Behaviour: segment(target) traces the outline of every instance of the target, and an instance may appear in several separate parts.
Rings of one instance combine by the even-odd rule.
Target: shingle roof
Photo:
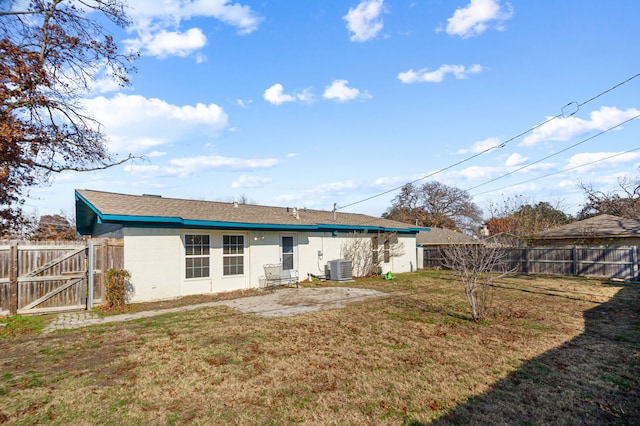
[[[564,225],[541,232],[535,239],[571,238],[578,237],[582,238],[587,237],[635,237],[640,236],[640,220],[630,219],[609,215],[601,215]]]
[[[417,232],[421,229],[404,223],[361,214],[327,211],[242,204],[168,198],[156,196],[119,194],[115,193],[90,190],[76,190],[76,198],[78,202],[85,205],[104,222],[114,223],[131,221],[164,222],[188,222],[195,226],[216,223],[238,224],[275,225],[281,228],[286,226],[303,229],[307,227],[311,228],[321,225],[337,228],[346,227],[363,227],[369,229],[397,230],[403,232]],[[80,224],[82,218],[78,218],[78,228],[88,226],[88,223]]]
[[[419,232],[416,237],[416,243],[419,245],[437,245],[460,244],[476,244],[478,241],[467,235],[452,230],[441,228],[430,228],[430,232]]]

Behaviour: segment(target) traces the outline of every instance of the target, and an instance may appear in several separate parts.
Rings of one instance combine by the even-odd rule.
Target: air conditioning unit
[[[342,259],[335,260],[329,261],[330,277],[330,281],[348,281],[352,280],[352,265],[351,260]]]

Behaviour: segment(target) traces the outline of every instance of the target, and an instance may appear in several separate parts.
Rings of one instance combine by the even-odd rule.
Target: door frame
[[[284,238],[292,238],[292,252],[293,260],[292,269],[297,271],[298,267],[297,254],[298,254],[297,245],[297,235],[295,234],[285,233],[287,234],[280,234],[279,239],[279,250],[280,262],[282,265],[283,270],[284,268],[284,254],[285,256],[284,249]]]

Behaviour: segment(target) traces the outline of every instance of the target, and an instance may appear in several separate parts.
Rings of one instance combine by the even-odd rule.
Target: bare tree
[[[467,300],[470,306],[474,321],[482,321],[490,307],[491,295],[491,284],[504,275],[514,271],[507,271],[501,260],[505,257],[506,253],[502,247],[497,245],[478,244],[449,245],[441,249],[445,266],[454,271],[462,283]]]
[[[382,217],[420,226],[441,227],[470,233],[477,228],[481,221],[482,211],[471,199],[470,195],[465,191],[455,187],[448,186],[436,181],[417,186],[410,184],[403,186],[400,192],[394,199],[391,207]]]
[[[403,255],[404,244],[399,242],[396,233],[384,233],[372,235],[354,232],[349,235],[349,239],[341,245],[341,257],[352,261],[352,272],[353,276],[358,277],[370,276],[378,273],[383,262],[386,263],[390,262],[391,258]]]
[[[37,228],[33,232],[30,238],[37,240],[75,240],[79,239],[76,233],[74,224],[72,220],[68,218],[62,213],[58,214],[50,215],[44,215],[40,217]]]
[[[109,76],[122,85],[129,84],[128,73],[132,70],[131,63],[138,54],[121,54],[110,33],[100,23],[105,17],[117,26],[124,27],[129,23],[123,0],[34,0],[32,1],[3,1],[0,7],[0,233],[14,228],[22,223],[22,207],[29,187],[47,183],[50,174],[65,171],[83,171],[104,169],[129,160],[131,156],[118,160],[107,151],[104,136],[97,121],[82,108],[81,97],[90,92],[92,82],[99,76]]]
[[[578,218],[582,219],[601,214],[608,214],[633,219],[640,219],[640,177],[634,180],[627,178],[620,178],[618,181],[619,188],[615,191],[605,192],[594,189],[593,184],[580,184],[581,189],[585,192],[587,201],[578,214]]]

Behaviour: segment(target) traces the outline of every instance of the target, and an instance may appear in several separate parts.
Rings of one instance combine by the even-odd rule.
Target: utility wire
[[[535,161],[509,172],[473,187],[464,190],[468,192],[498,180],[516,173],[532,166],[550,158],[558,155],[565,152],[604,134],[627,123],[640,117],[640,114],[637,115],[626,120],[587,138],[570,146],[566,148]]]
[[[519,185],[546,178],[552,176],[570,171],[576,169],[594,164],[614,158],[623,155],[640,150],[640,147],[619,153],[603,158],[579,165],[558,171],[534,178],[533,178],[513,184],[507,185],[500,188],[495,189],[482,192],[475,194],[476,196],[501,190],[511,187]]]
[[[561,113],[549,118],[543,122],[524,131],[510,138],[503,142],[475,154],[448,166],[433,172],[427,175],[375,195],[341,206],[334,207],[334,211],[341,210],[371,200],[398,190],[408,184],[412,184],[436,175],[471,160],[492,150],[499,148],[503,148],[512,141],[552,121],[561,117],[566,118],[573,116],[579,111],[581,107],[606,94],[640,76],[640,73],[638,73],[615,85],[580,103],[573,101],[568,103],[561,108]],[[564,113],[566,108],[574,104],[577,108],[569,114]]]

